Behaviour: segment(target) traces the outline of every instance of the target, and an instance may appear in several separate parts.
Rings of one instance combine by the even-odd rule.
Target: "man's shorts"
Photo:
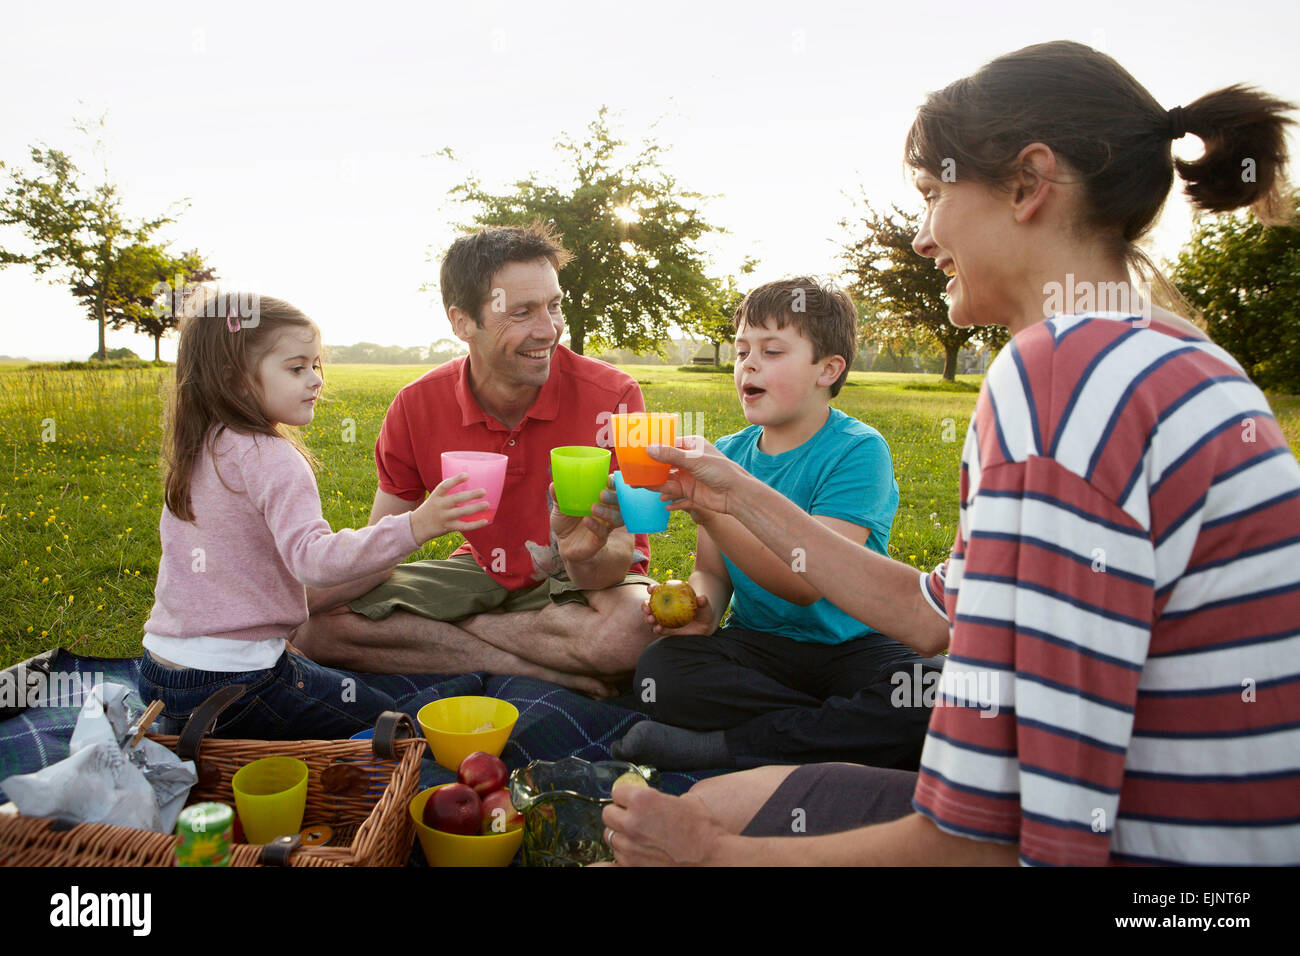
[[[549,578],[530,588],[512,591],[505,588],[479,567],[471,554],[461,554],[442,560],[426,560],[399,565],[385,582],[348,604],[349,608],[374,620],[384,619],[397,609],[437,621],[452,622],[483,613],[508,613],[540,610],[551,604],[588,603],[585,591],[565,577]],[[643,574],[629,572],[622,583],[652,585],[655,580]]]

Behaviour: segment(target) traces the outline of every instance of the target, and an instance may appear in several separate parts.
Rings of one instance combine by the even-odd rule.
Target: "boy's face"
[[[735,342],[736,357],[734,374],[738,395],[746,418],[752,425],[781,426],[826,405],[830,393],[822,391],[826,362],[815,362],[812,344],[792,323],[778,330],[775,323],[753,324],[746,321],[739,328]]]

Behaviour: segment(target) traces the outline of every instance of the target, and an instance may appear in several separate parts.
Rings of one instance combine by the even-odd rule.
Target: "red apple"
[[[524,818],[513,806],[507,789],[498,789],[482,798],[482,831],[483,835],[503,833],[518,829],[523,826]]]
[[[506,765],[498,757],[480,751],[469,754],[460,764],[458,775],[459,782],[470,787],[481,797],[506,786],[508,779],[508,771]]]
[[[480,796],[470,787],[457,783],[441,787],[433,792],[426,802],[423,817],[425,825],[443,832],[464,835],[477,835],[480,831],[482,813]]]

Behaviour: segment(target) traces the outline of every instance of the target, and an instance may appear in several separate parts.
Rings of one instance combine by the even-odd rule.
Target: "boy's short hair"
[[[453,243],[443,258],[440,273],[440,288],[445,309],[456,306],[473,317],[477,326],[482,327],[481,309],[492,297],[491,286],[492,277],[508,263],[546,259],[558,273],[573,257],[561,244],[562,237],[553,224],[538,220],[524,227],[487,227],[462,236]]]
[[[846,380],[857,350],[858,325],[856,308],[848,294],[828,283],[804,276],[770,282],[753,290],[740,303],[733,318],[733,327],[738,333],[742,324],[764,326],[771,320],[779,330],[791,323],[813,345],[814,363],[833,355],[841,355],[845,361],[845,370],[830,387],[831,398],[837,396]]]

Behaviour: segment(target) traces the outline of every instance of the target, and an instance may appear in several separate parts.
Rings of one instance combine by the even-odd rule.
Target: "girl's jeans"
[[[160,698],[165,702],[161,717],[163,733],[179,733],[191,711],[219,689],[230,684],[246,684],[246,693],[221,714],[212,735],[217,737],[271,740],[318,739],[344,739],[373,726],[380,712],[397,709],[393,698],[368,686],[354,675],[328,668],[286,650],[272,668],[246,672],[211,672],[189,669],[172,669],[161,666],[145,651],[141,660],[139,693],[146,704]]]

